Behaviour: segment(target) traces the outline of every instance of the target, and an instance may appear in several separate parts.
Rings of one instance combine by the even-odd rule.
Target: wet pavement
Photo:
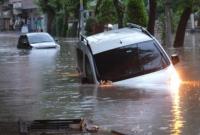
[[[86,118],[90,120],[104,128],[114,129],[128,134],[149,135],[155,135],[171,134],[176,135],[183,134],[200,135],[200,76],[200,33],[195,34],[186,34],[185,47],[176,49],[172,47],[165,47],[169,55],[175,53],[180,55],[181,62],[175,66],[183,81],[179,91],[175,92],[169,89],[163,89],[160,87],[131,88],[127,87],[100,87],[93,85],[81,85],[76,70],[75,54],[73,42],[60,42],[62,48],[58,49],[19,50],[16,48],[17,40],[17,36],[12,34],[5,36],[0,35],[0,131],[9,132],[9,127],[5,127],[5,123],[10,123],[12,128],[12,122],[16,122],[20,119],[26,120],[45,119]]]

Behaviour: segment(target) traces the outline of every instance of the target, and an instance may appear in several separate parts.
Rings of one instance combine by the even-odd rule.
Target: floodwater
[[[15,36],[0,36],[0,122],[18,121],[20,119],[26,120],[45,119],[86,118],[103,128],[113,129],[127,134],[150,135],[157,135],[170,134],[177,135],[181,134],[188,135],[200,135],[200,129],[200,55],[200,33],[186,35],[185,47],[176,49],[172,47],[165,47],[168,54],[178,53],[180,57],[181,61],[176,68],[182,79],[182,83],[179,91],[175,92],[169,89],[167,90],[159,87],[154,89],[148,87],[142,88],[116,87],[100,87],[93,85],[81,85],[76,70],[74,43],[70,42],[68,43],[62,40],[60,49],[17,50],[16,46],[17,42]]]

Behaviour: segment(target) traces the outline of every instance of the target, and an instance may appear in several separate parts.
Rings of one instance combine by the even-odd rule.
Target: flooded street
[[[46,49],[18,50],[16,47],[17,41],[15,36],[0,36],[0,122],[15,122],[21,119],[25,120],[44,119],[86,118],[92,121],[101,127],[112,129],[128,134],[147,135],[155,135],[171,134],[176,135],[183,134],[200,135],[200,69],[200,33],[195,34],[186,34],[185,47],[176,49],[169,47],[165,47],[168,54],[178,53],[180,57],[181,62],[175,66],[181,77],[182,83],[179,91],[174,92],[170,89],[164,89],[159,86],[154,88],[147,87],[143,88],[115,87],[100,87],[93,85],[81,85],[76,70],[76,66],[74,45],[72,42],[68,43],[62,40],[60,49]]]

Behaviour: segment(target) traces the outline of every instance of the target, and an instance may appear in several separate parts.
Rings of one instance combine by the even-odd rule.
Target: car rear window
[[[28,38],[30,44],[40,43],[47,42],[54,42],[53,38],[49,35],[47,34],[36,34],[32,35],[29,35]]]
[[[94,55],[94,58],[96,62],[98,78],[100,80],[109,80],[114,82],[117,81],[122,80],[141,75],[149,73],[160,70],[168,66],[170,62],[169,61],[163,52],[161,52],[157,45],[154,41],[148,41],[140,43],[129,45],[104,52]]]

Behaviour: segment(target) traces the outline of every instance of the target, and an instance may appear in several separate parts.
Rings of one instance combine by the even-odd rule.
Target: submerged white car
[[[78,70],[81,75],[81,79],[83,83],[91,83],[100,84],[103,82],[111,82],[114,84],[127,84],[125,85],[134,84],[132,85],[138,84],[143,85],[142,81],[143,82],[150,83],[157,83],[157,84],[169,82],[177,79],[176,71],[173,65],[179,62],[179,59],[177,55],[171,56],[172,61],[168,56],[162,47],[156,39],[147,31],[143,27],[133,24],[129,24],[129,26],[124,28],[108,31],[98,34],[87,37],[81,36],[80,42],[76,45],[77,56]]]
[[[36,32],[32,33],[28,33],[22,34],[19,38],[17,46],[17,48],[23,49],[38,48],[36,49],[47,48],[55,48],[60,46],[55,42],[55,41],[52,36],[45,32]]]

